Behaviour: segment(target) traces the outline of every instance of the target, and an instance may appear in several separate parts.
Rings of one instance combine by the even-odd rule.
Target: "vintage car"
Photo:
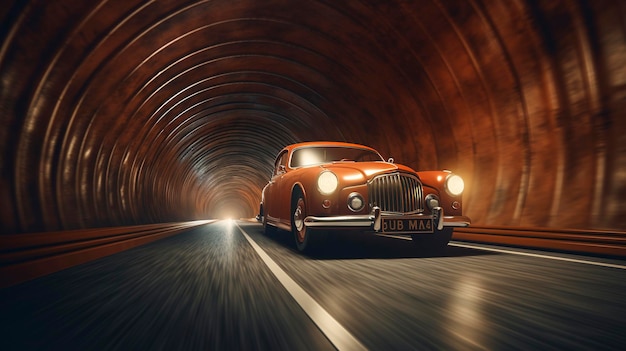
[[[324,237],[336,230],[355,230],[386,235],[411,236],[412,240],[419,248],[438,251],[446,247],[452,236],[453,228],[470,226],[470,219],[462,214],[462,195],[464,183],[461,177],[448,171],[416,171],[406,166],[394,163],[393,158],[386,161],[375,149],[362,145],[340,142],[306,142],[286,146],[277,156],[270,181],[263,189],[258,218],[262,221],[267,234],[277,228],[292,232],[298,251],[309,251],[322,244]]]

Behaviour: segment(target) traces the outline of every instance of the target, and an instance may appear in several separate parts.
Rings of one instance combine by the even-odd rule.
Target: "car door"
[[[285,167],[287,160],[287,150],[283,150],[278,156],[275,161],[272,176],[265,190],[264,213],[270,217],[272,222],[280,220],[280,200],[281,196],[279,191],[280,187],[280,180],[285,172]]]

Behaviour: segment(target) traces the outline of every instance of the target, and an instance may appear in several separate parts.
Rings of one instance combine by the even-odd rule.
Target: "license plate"
[[[433,233],[433,222],[432,218],[383,218],[381,232],[384,233]]]

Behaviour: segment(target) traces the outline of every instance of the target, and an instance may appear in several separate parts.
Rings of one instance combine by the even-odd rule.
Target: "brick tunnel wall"
[[[261,190],[268,179],[276,152],[291,142],[315,140],[339,140],[367,144],[417,170],[448,168],[465,178],[464,209],[475,225],[490,225],[623,230],[626,226],[626,69],[626,1],[606,0],[507,1],[495,0],[351,1],[311,0],[145,1],[9,0],[0,9],[0,220],[2,233],[22,233],[225,217],[253,217],[256,213]]]

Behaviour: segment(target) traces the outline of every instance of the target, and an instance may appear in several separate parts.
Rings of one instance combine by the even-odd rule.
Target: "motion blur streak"
[[[469,276],[458,279],[458,285],[454,287],[454,292],[451,300],[447,318],[449,325],[448,331],[452,339],[456,340],[457,349],[462,349],[464,345],[468,345],[478,348],[485,344],[486,340],[482,340],[483,334],[480,330],[486,327],[483,324],[485,319],[481,311],[481,300],[485,297],[481,295],[482,285],[478,276]]]
[[[239,230],[276,277],[308,315],[329,339],[339,351],[350,350],[366,350],[366,348],[357,340],[312,298],[283,271],[244,230],[238,226]]]
[[[335,236],[328,249],[314,256],[298,254],[287,231],[263,236],[261,224],[239,221],[237,225],[219,221],[158,241],[11,287],[0,289],[0,350],[278,350],[327,350],[365,348],[372,350],[548,350],[622,350],[626,340],[623,330],[626,323],[626,270],[574,262],[449,246],[447,253],[434,256],[416,254],[411,242],[374,236]],[[350,332],[327,330],[338,325]]]
[[[0,289],[0,349],[4,351],[47,350],[296,350],[332,350],[333,347],[282,287],[276,284],[275,278],[233,224],[220,221],[159,241],[63,271],[7,289]]]
[[[269,177],[275,153],[289,143],[316,140],[348,141],[371,145],[384,155],[417,169],[450,169],[465,179],[464,211],[476,226],[511,226],[622,230],[626,227],[626,88],[626,0],[555,0],[551,1],[439,0],[336,1],[326,0],[93,0],[3,0],[0,13],[0,233],[8,234],[183,221],[230,216],[249,218],[257,214],[261,189]]]

